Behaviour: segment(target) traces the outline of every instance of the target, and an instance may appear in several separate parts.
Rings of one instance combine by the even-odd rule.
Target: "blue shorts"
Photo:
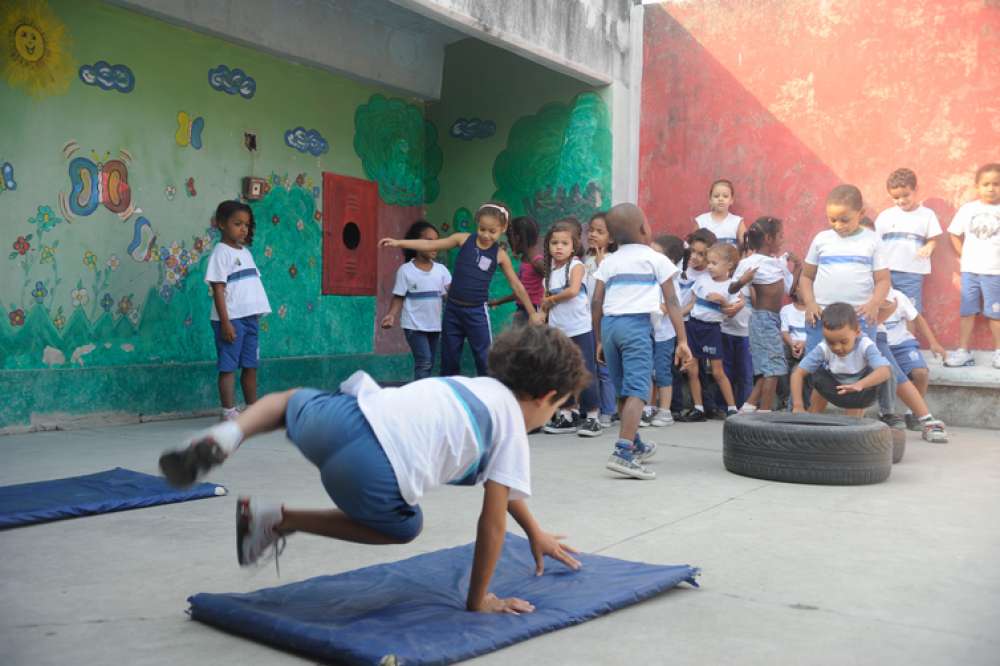
[[[784,343],[781,333],[781,320],[779,314],[768,310],[754,309],[751,314],[749,325],[750,333],[750,348],[754,374],[766,377],[776,377],[788,374],[788,368]]]
[[[653,347],[653,364],[655,385],[660,388],[672,387],[673,383],[673,366],[676,343],[676,337],[663,341],[656,341],[654,338]]]
[[[700,359],[721,359],[723,355],[721,322],[704,322],[691,316],[685,325],[688,339],[688,343],[694,357]]]
[[[890,271],[891,281],[892,287],[906,295],[913,304],[918,313],[923,313],[922,300],[922,291],[925,275],[918,273],[907,272],[901,271]]]
[[[877,332],[875,340],[878,352],[887,360],[894,377],[897,385],[904,385],[910,381],[907,375],[896,361],[895,357],[888,344],[887,334],[883,332]]]
[[[629,314],[627,315],[606,315],[602,318],[601,329],[601,342],[610,377],[618,397],[637,397],[646,402],[650,393],[650,381],[653,370],[653,347],[652,328],[649,314]]]
[[[927,364],[919,348],[919,343],[915,340],[909,340],[902,344],[890,347],[893,357],[903,373],[910,377],[913,370],[922,368],[927,369]]]
[[[320,471],[321,481],[329,496],[338,507],[353,520],[401,542],[412,541],[422,530],[422,512],[419,506],[410,506],[403,498],[392,466],[353,396],[339,393],[333,394],[314,389],[298,389],[291,397],[285,411],[286,435]]]
[[[982,313],[987,319],[1000,319],[1000,275],[992,275],[961,272],[961,293],[960,316],[965,317]]]
[[[211,321],[218,358],[217,363],[218,372],[233,372],[238,368],[257,368],[259,361],[259,344],[258,340],[259,320],[258,314],[245,317],[229,320],[236,332],[236,339],[232,342],[226,342],[221,335],[221,325],[219,321]]]

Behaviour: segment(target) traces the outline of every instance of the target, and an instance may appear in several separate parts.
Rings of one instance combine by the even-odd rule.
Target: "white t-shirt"
[[[733,277],[738,280],[749,270],[756,268],[757,270],[751,284],[767,285],[779,282],[785,282],[785,292],[789,290],[791,274],[787,267],[787,255],[775,257],[759,253],[754,253],[741,260],[735,269]]]
[[[434,262],[430,271],[425,271],[417,267],[412,260],[402,265],[397,271],[392,294],[404,298],[401,316],[401,328],[409,330],[435,332],[441,332],[442,300],[451,282],[451,276],[445,265]]]
[[[605,283],[605,294],[602,312],[606,315],[651,314],[659,309],[662,296],[662,284],[673,277],[678,273],[678,269],[668,258],[645,245],[637,243],[621,245],[617,251],[607,256],[595,272],[595,279]]]
[[[1000,205],[990,205],[977,200],[965,204],[958,210],[948,228],[949,232],[956,235],[964,235],[960,271],[965,272],[990,275],[1000,275]]]
[[[423,379],[397,388],[381,388],[364,371],[358,371],[340,385],[341,392],[356,396],[361,410],[380,443],[394,471],[403,499],[414,506],[429,489],[442,485],[474,485],[492,480],[509,488],[511,501],[530,496],[530,452],[523,414],[513,393],[498,381],[490,377],[467,378],[462,376]]]
[[[738,294],[731,297],[731,301],[737,301],[739,296],[743,297],[745,302],[744,305],[736,315],[731,317],[725,316],[721,323],[721,329],[722,333],[733,336],[744,337],[749,337],[749,324],[752,313],[750,288],[747,284]]]
[[[586,271],[584,278],[584,283],[586,290],[588,301],[592,301],[593,297],[596,280],[595,276],[598,266],[595,256],[591,255],[587,255],[584,260],[584,264]]]
[[[896,310],[884,323],[888,344],[893,347],[915,339],[906,326],[906,321],[913,321],[919,314],[910,299],[903,293],[895,289],[890,289],[886,300],[895,300],[897,304]]]
[[[742,221],[742,217],[729,213],[723,222],[716,222],[712,217],[711,211],[696,216],[695,221],[699,228],[705,228],[714,233],[718,241],[728,243],[734,245],[738,245],[738,232],[739,226]]]
[[[213,249],[206,269],[205,282],[209,284],[216,283],[225,283],[225,302],[228,318],[232,320],[254,315],[271,313],[270,305],[261,281],[259,271],[249,250],[245,248],[237,249],[219,241]],[[210,319],[215,322],[220,320],[213,297]]]
[[[918,257],[916,253],[927,241],[941,235],[942,231],[936,215],[934,211],[921,205],[911,211],[905,211],[896,206],[883,210],[877,217],[874,224],[876,233],[883,244],[882,249],[888,266],[891,270],[923,274],[931,273],[931,258]]]
[[[714,280],[707,272],[697,279],[692,288],[692,293],[695,298],[695,304],[691,312],[692,317],[701,321],[712,323],[716,322],[721,323],[724,318],[720,304],[707,300],[707,296],[713,293],[721,295],[725,298],[727,303],[738,299],[738,294],[730,294],[728,290],[732,282],[731,278],[719,281]]]
[[[876,344],[862,334],[858,339],[854,349],[844,357],[839,357],[831,351],[825,341],[821,342],[801,360],[799,367],[810,373],[816,372],[820,367],[826,367],[832,374],[854,376],[858,375],[867,367],[874,369],[880,367],[888,366],[889,362],[879,353]]]
[[[584,334],[592,330],[592,319],[589,299],[586,293],[586,285],[581,282],[581,288],[575,297],[567,301],[560,302],[551,308],[548,314],[548,322],[550,326],[560,329],[569,337],[573,337]],[[550,294],[558,294],[567,287],[567,271],[565,265],[558,268],[552,265],[547,288]],[[582,262],[574,256],[569,263],[570,272],[574,271],[576,266],[583,266]]]
[[[684,273],[679,273],[675,279],[678,286],[679,302],[682,309],[687,307],[694,297],[692,291],[693,286],[696,280],[702,275],[708,274],[706,269],[697,270],[689,267]],[[684,321],[688,320],[690,315],[685,313]]]
[[[805,342],[807,337],[806,330],[805,315],[805,311],[797,309],[794,304],[789,303],[780,310],[781,332],[787,332],[793,341]]]
[[[664,342],[676,337],[676,331],[669,316],[663,313],[662,309],[660,309],[651,314],[651,322],[653,329],[654,340],[660,342]],[[681,296],[681,287],[678,280],[674,279],[674,287],[679,303]]]
[[[875,233],[860,226],[857,232],[847,237],[842,237],[832,229],[823,230],[814,237],[804,262],[818,267],[813,289],[815,300],[820,307],[825,307],[835,302],[844,302],[854,306],[862,305],[872,298],[874,287],[874,272],[888,268]]]

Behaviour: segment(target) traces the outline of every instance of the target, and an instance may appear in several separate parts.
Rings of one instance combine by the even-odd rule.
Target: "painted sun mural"
[[[74,70],[69,51],[68,37],[65,26],[43,0],[27,0],[5,5],[0,15],[0,37],[3,41],[0,51],[3,57],[2,72],[5,79],[11,86],[22,87],[32,95],[40,96],[61,92],[67,88]]]

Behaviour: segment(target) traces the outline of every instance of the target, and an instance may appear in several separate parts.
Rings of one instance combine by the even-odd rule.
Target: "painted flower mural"
[[[13,258],[17,255],[24,256],[31,248],[30,241],[33,236],[29,234],[28,236],[18,236],[12,246],[15,252],[11,254],[11,258]]]
[[[97,259],[96,255],[92,251],[86,250],[83,256],[83,265],[92,271],[96,271],[97,267]]]
[[[78,287],[71,292],[71,300],[74,307],[81,307],[85,305],[89,302],[89,294],[87,289],[78,284]]]
[[[36,281],[35,286],[31,293],[31,294],[37,304],[42,304],[45,298],[48,294],[48,290],[45,285],[42,281]]]
[[[23,309],[19,308],[9,311],[8,316],[11,326],[18,327],[23,326],[25,322],[25,315]]]
[[[57,217],[50,206],[38,206],[36,215],[28,220],[29,223],[36,225],[39,234],[50,231],[63,221],[61,218]]]

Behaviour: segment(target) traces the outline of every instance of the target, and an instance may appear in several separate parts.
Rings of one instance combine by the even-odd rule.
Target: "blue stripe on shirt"
[[[479,453],[478,457],[464,470],[460,476],[448,482],[449,485],[475,485],[479,476],[486,468],[492,455],[493,443],[493,424],[488,407],[466,387],[457,381],[449,378],[439,378],[451,388],[467,415],[475,435]]]
[[[721,311],[722,306],[718,303],[704,299],[700,297],[696,297],[696,305],[717,311]]]
[[[406,293],[405,298],[414,299],[430,299],[441,298],[441,291],[412,291]]]
[[[717,242],[722,242],[734,245],[738,245],[738,239],[734,237],[716,237]]]
[[[620,285],[636,284],[645,285],[657,285],[656,276],[653,274],[635,274],[623,273],[611,277],[606,284],[609,289],[611,286]]]
[[[871,266],[873,262],[872,257],[867,256],[849,255],[841,255],[837,256],[824,256],[819,258],[819,264],[861,264]]]
[[[258,272],[256,268],[248,268],[230,273],[227,277],[227,283],[233,282],[258,276]]]
[[[904,232],[892,232],[881,235],[882,241],[913,241],[921,245],[923,245],[926,241],[926,237],[920,234]]]

